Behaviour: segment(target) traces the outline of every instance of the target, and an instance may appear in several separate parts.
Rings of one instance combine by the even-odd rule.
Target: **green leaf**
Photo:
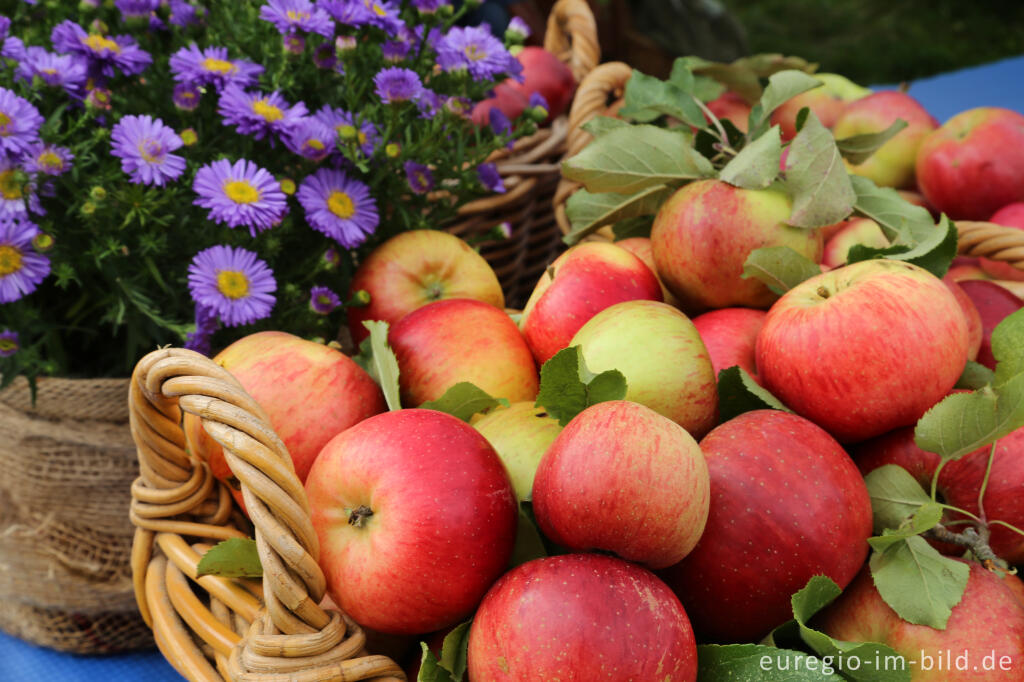
[[[747,189],[763,189],[771,185],[779,174],[782,148],[780,128],[774,125],[769,131],[750,144],[746,146],[721,169],[719,176],[721,180],[735,186]]]
[[[520,503],[516,541],[508,569],[513,568],[534,559],[548,556],[542,537],[530,515],[525,510],[523,504]]]
[[[930,496],[905,468],[894,464],[887,464],[873,470],[864,477],[871,500],[875,534],[881,534],[885,529],[898,528],[922,506],[932,502]]]
[[[989,368],[974,361],[968,361],[963,372],[953,388],[973,390],[981,388],[994,382],[995,375]]]
[[[744,263],[743,279],[754,278],[765,284],[772,292],[781,295],[808,279],[821,274],[820,266],[788,246],[760,247],[751,252]]]
[[[500,405],[509,406],[509,401],[504,398],[494,398],[478,387],[470,382],[459,382],[451,387],[437,400],[424,402],[420,407],[426,409],[432,409],[450,414],[468,423],[473,415],[492,409]]]
[[[579,413],[588,407],[603,401],[625,399],[627,388],[625,377],[617,370],[609,370],[595,375],[587,369],[579,345],[559,351],[542,365],[540,388],[535,405],[543,408],[564,427]]]
[[[679,57],[674,60],[668,83],[676,87],[680,90],[686,93],[693,93],[696,82],[696,78],[690,68],[688,60],[684,57]]]
[[[563,163],[563,177],[582,183],[591,192],[609,192],[628,194],[655,186],[692,180],[712,176],[715,171],[708,160],[695,151],[684,136],[672,131],[648,125],[638,125],[612,129],[586,146],[583,150]]]
[[[694,96],[677,84],[682,80],[678,73],[676,82],[667,82],[634,69],[625,89],[624,105],[618,112],[619,116],[632,119],[642,123],[651,122],[663,115],[668,115],[692,126],[701,127],[706,124],[703,113]]]
[[[785,185],[793,200],[793,209],[788,223],[798,227],[815,228],[833,224],[848,217],[853,209],[857,196],[830,131],[824,127],[812,112],[804,126],[791,141],[786,164]]]
[[[255,540],[248,538],[230,538],[219,543],[204,554],[199,561],[197,568],[197,576],[212,575],[235,578],[261,578],[263,573]]]
[[[597,116],[581,126],[583,130],[597,138],[610,131],[619,128],[630,127],[631,124],[619,118],[615,118],[607,116]]]
[[[616,242],[631,238],[638,237],[648,237],[649,239],[653,225],[653,215],[646,215],[644,216],[637,216],[618,221],[612,227]]]
[[[750,139],[755,139],[766,131],[771,114],[782,104],[795,96],[812,89],[823,85],[822,81],[802,71],[796,70],[784,70],[772,74],[769,78],[769,83],[752,109],[749,119],[748,127]]]
[[[457,626],[444,638],[440,657],[435,656],[430,650],[426,642],[421,642],[422,654],[420,671],[416,679],[420,682],[461,682],[465,674],[467,666],[468,636],[472,620],[461,623]]]
[[[903,619],[911,623],[928,626],[941,630],[945,628],[953,607],[959,603],[966,588],[969,572],[969,565],[949,557],[944,557],[921,537],[915,535],[893,544],[881,552],[873,552],[869,562],[872,577],[882,599]]]
[[[720,422],[724,422],[746,412],[761,409],[773,409],[789,412],[793,412],[767,390],[755,382],[747,372],[738,366],[722,369],[719,373],[717,389],[718,389]]]
[[[665,186],[656,186],[631,194],[605,193],[591,193],[584,189],[577,190],[567,201],[567,216],[572,226],[571,230],[564,238],[564,242],[571,245],[606,225],[613,224],[628,218],[656,214],[662,204],[674,193],[675,189]]]
[[[681,57],[693,73],[698,76],[708,77],[721,84],[725,88],[738,94],[751,104],[756,103],[763,93],[763,89],[758,74],[751,69],[741,65],[728,64],[711,62],[698,57]]]
[[[915,428],[915,442],[921,449],[939,454],[944,460],[957,459],[979,448],[990,444],[1024,425],[1024,374],[1020,374],[997,389],[987,386],[972,392],[949,395],[926,412],[919,420]]]
[[[390,410],[401,410],[399,386],[399,369],[397,359],[387,342],[389,327],[388,322],[368,320],[363,322],[363,326],[370,332],[370,336],[360,344],[360,353],[353,358],[378,384],[382,390],[387,404]]]
[[[908,125],[906,121],[898,119],[883,131],[856,135],[836,140],[836,145],[844,159],[854,165],[862,164],[869,158],[886,142],[897,134]]]
[[[991,341],[992,352],[997,362],[993,384],[1000,388],[1016,377],[1024,373],[1024,309],[1020,309],[1003,319],[992,332]]]
[[[905,520],[898,528],[885,528],[881,535],[869,538],[868,543],[875,551],[882,552],[892,545],[903,541],[911,537],[918,536],[933,528],[941,522],[943,515],[943,507],[937,502],[930,501],[920,506],[910,518]]]
[[[840,682],[844,679],[837,674],[831,663],[802,652],[754,644],[733,644],[727,645],[707,644],[698,646],[698,680],[706,682]]]

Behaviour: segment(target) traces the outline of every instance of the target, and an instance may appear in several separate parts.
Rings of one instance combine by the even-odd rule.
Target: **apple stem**
[[[348,519],[348,523],[358,528],[364,527],[367,519],[375,513],[368,507],[364,505],[361,505],[352,511]]]
[[[985,473],[979,490],[978,505],[979,515],[983,521],[987,521],[984,506],[984,497],[990,477],[995,455],[997,440],[992,443],[989,453]]]
[[[985,525],[977,525],[966,528],[960,533],[953,532],[940,524],[927,531],[925,535],[942,542],[954,544],[967,548],[988,570],[993,570],[999,559],[989,545],[990,531]]]
[[[826,287],[822,285],[823,286],[819,286],[816,292],[822,299],[828,299],[830,296],[830,292]]]

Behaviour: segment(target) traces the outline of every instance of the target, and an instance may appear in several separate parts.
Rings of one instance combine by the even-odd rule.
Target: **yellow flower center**
[[[252,104],[252,110],[257,114],[269,122],[274,122],[282,119],[284,115],[281,109],[271,104],[265,99],[256,99]]]
[[[289,10],[285,13],[288,19],[293,22],[299,22],[307,20],[310,18],[310,14],[308,12],[295,10]]]
[[[122,48],[114,41],[104,36],[97,34],[91,34],[87,37],[82,39],[82,42],[94,52],[100,52],[103,50],[110,50],[116,53],[120,53]]]
[[[14,169],[0,172],[0,192],[5,200],[16,200],[22,198],[22,190],[21,185],[16,181]]]
[[[145,139],[138,146],[138,150],[143,159],[150,163],[160,163],[164,151],[162,147],[157,141],[150,139]]]
[[[233,201],[240,204],[247,204],[259,201],[261,197],[259,190],[254,187],[248,182],[244,180],[234,180],[224,183],[224,193]]]
[[[223,270],[218,272],[217,279],[217,287],[220,293],[226,297],[235,300],[246,297],[249,293],[249,280],[243,271]]]
[[[14,339],[6,338],[0,338],[0,355],[7,354],[11,354],[19,349]]]
[[[342,219],[349,219],[355,212],[355,206],[350,196],[346,193],[339,190],[335,190],[328,196],[327,203],[328,208],[333,214]]]
[[[39,166],[45,169],[56,171],[60,170],[63,166],[63,161],[57,154],[51,151],[45,151],[37,157],[37,162]]]
[[[44,74],[52,76],[57,74],[57,70],[56,69],[51,67],[52,68],[45,68],[39,69],[40,72]]]
[[[202,67],[208,71],[223,74],[233,73],[237,70],[237,66],[230,61],[207,57],[201,63]]]
[[[386,16],[386,11],[380,4],[373,2],[368,3],[369,8],[373,11],[379,16]]]
[[[22,253],[11,245],[0,245],[0,277],[4,277],[18,271],[22,268]]]
[[[11,124],[12,120],[5,112],[0,111],[0,136],[8,136],[11,132],[9,129],[9,125]]]
[[[306,145],[308,147],[318,151],[322,151],[325,149],[325,145],[319,140],[314,138],[307,140]]]
[[[473,44],[469,44],[464,48],[464,52],[470,61],[479,61],[485,59],[487,55],[486,51],[479,50],[477,45]]]

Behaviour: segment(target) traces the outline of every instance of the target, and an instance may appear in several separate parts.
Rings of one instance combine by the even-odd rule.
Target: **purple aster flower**
[[[226,223],[232,228],[244,225],[248,227],[252,236],[279,223],[287,211],[286,198],[278,182],[269,172],[250,161],[241,159],[232,164],[227,159],[220,159],[202,167],[197,171],[192,188],[200,197],[192,203],[210,210],[209,218],[218,223]]]
[[[199,22],[196,7],[190,3],[183,0],[170,0],[169,7],[169,20],[171,24],[180,27],[185,27]]]
[[[326,286],[313,286],[310,292],[310,305],[314,312],[322,315],[326,315],[332,312],[341,305],[341,301],[338,295]]]
[[[96,110],[105,111],[109,111],[111,107],[112,90],[104,87],[94,87],[88,91],[85,101],[88,107]],[[105,125],[105,117],[99,115],[96,121],[101,125]]]
[[[114,4],[120,12],[123,21],[136,20],[142,18],[149,18],[152,13],[159,7],[160,0],[115,0]]]
[[[195,308],[195,331],[187,333],[184,345],[185,348],[210,356],[212,336],[220,328],[220,321],[215,309],[197,304]]]
[[[97,33],[87,33],[81,26],[70,20],[66,20],[55,26],[51,33],[51,40],[56,52],[82,55],[88,59],[91,71],[108,78],[115,74],[115,67],[126,75],[135,75],[145,70],[152,61],[151,56],[140,48],[134,38],[126,35],[108,36]]]
[[[251,251],[241,248],[234,248],[224,245],[217,245],[197,253],[188,269],[188,280],[190,293],[197,305],[212,311],[228,326],[238,326],[268,317],[275,303],[274,292],[277,286],[271,269]]]
[[[385,41],[381,47],[384,59],[390,62],[397,62],[405,59],[411,49],[411,45],[403,41],[400,40],[396,41]]]
[[[283,36],[283,44],[286,51],[291,54],[296,55],[300,55],[304,53],[306,44],[304,35],[296,33],[288,33]]]
[[[0,304],[13,302],[33,292],[50,272],[50,259],[32,249],[32,240],[40,230],[31,222],[7,218],[0,218]]]
[[[435,116],[442,105],[442,99],[435,91],[425,87],[416,100],[417,107],[420,112],[420,118],[429,119]]]
[[[517,16],[511,19],[506,29],[506,35],[508,35],[518,42],[523,41],[531,35],[531,30],[524,20],[521,17]]]
[[[390,67],[382,70],[374,77],[375,91],[384,103],[389,103],[413,100],[419,95],[423,88],[419,77],[413,70],[396,67]]]
[[[227,49],[222,47],[207,47],[201,51],[194,43],[187,47],[181,48],[170,56],[169,64],[175,81],[189,83],[195,86],[213,85],[219,89],[230,83],[243,88],[251,87],[257,83],[258,77],[264,70],[263,66],[244,60],[229,60]]]
[[[189,83],[178,83],[173,90],[172,98],[175,105],[178,109],[185,111],[194,111],[199,105],[201,97],[201,92],[199,88]]]
[[[26,218],[29,212],[41,215],[45,213],[40,205],[36,191],[35,184],[29,179],[21,168],[14,163],[11,157],[0,155],[0,220],[15,218],[22,219]]]
[[[26,58],[27,50],[23,42],[19,37],[11,36],[4,40],[0,49],[0,56],[20,62]]]
[[[497,136],[512,135],[512,125],[508,116],[497,107],[492,107],[489,111],[489,125]]]
[[[438,46],[438,65],[445,71],[467,70],[472,78],[477,81],[493,79],[501,73],[516,77],[522,70],[522,65],[507,51],[502,43],[484,26],[476,27],[455,27],[450,29]]]
[[[5,328],[0,334],[0,358],[5,358],[13,356],[20,348],[19,341],[19,334],[15,331]]]
[[[283,136],[308,113],[305,104],[300,102],[292,107],[277,91],[267,94],[258,92],[249,93],[234,85],[228,85],[221,94],[218,105],[218,112],[223,118],[224,125],[235,125],[238,133],[245,135],[251,135],[256,139],[262,139],[269,133],[276,133]]]
[[[5,88],[0,87],[0,153],[16,157],[28,151],[34,143],[38,140],[40,128],[44,120],[36,108],[29,102],[12,91]]]
[[[332,37],[334,33],[334,25],[329,15],[322,9],[316,8],[310,0],[271,0],[260,8],[260,18],[273,24],[279,32],[283,35],[300,31],[306,33],[316,33],[326,37]]]
[[[316,117],[307,117],[296,123],[284,138],[285,145],[293,152],[306,158],[319,162],[337,149],[336,141],[338,136],[335,130]]]
[[[383,1],[373,0],[331,0],[318,3],[339,22],[352,26],[359,26],[370,25],[379,28],[391,36],[399,33],[405,25],[399,17],[400,8],[397,4],[388,0]],[[362,6],[357,8],[352,5]]]
[[[38,142],[23,159],[23,163],[27,172],[33,174],[43,174],[53,176],[58,176],[68,171],[71,167],[71,161],[75,158],[68,148]]]
[[[550,111],[549,105],[545,97],[538,91],[534,91],[529,97],[528,106],[532,108],[540,107],[545,111]]]
[[[333,45],[329,43],[324,43],[314,50],[313,61],[316,66],[321,69],[334,69],[338,62]]]
[[[332,129],[343,139],[356,140],[362,153],[368,157],[372,156],[381,137],[379,132],[373,123],[365,120],[357,123],[354,115],[339,108],[332,108],[328,105],[325,105],[313,115]]]
[[[353,27],[360,27],[370,24],[373,15],[368,7],[360,0],[317,0],[317,7],[323,10],[339,23]]]
[[[501,177],[494,163],[482,163],[477,168],[478,178],[485,188],[492,192],[499,193],[504,193],[506,190]]]
[[[410,189],[417,194],[423,194],[430,191],[434,185],[434,179],[431,171],[428,166],[411,161],[405,161],[404,168]]]
[[[470,119],[474,103],[469,98],[456,96],[451,96],[445,102],[445,108],[455,115],[466,119]]]
[[[121,158],[121,169],[130,176],[130,181],[137,184],[163,186],[167,180],[176,180],[185,170],[185,161],[183,157],[169,153],[183,146],[182,139],[159,119],[154,119],[148,115],[139,116],[129,115],[122,118],[113,128],[111,134],[112,155]]]
[[[447,0],[412,0],[412,5],[421,13],[428,14],[436,12],[441,7],[449,4]]]
[[[366,185],[348,177],[341,171],[321,168],[303,180],[296,195],[305,212],[307,220],[313,228],[333,239],[346,248],[358,246],[375,230],[379,222],[377,207]]]
[[[0,44],[2,44],[6,39],[8,35],[11,22],[10,18],[4,15],[0,15]]]
[[[84,88],[87,78],[87,63],[81,56],[68,54],[58,55],[39,47],[27,47],[23,58],[17,66],[16,74],[19,79],[31,83],[34,77],[38,77],[50,87],[62,87],[72,98],[81,99],[84,94]]]
[[[341,257],[339,251],[333,247],[328,247],[324,254],[324,259],[327,264],[332,267],[337,267],[341,261]]]

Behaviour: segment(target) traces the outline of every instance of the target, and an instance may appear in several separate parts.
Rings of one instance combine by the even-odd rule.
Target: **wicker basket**
[[[518,140],[511,150],[498,150],[492,156],[508,192],[470,202],[460,208],[458,222],[446,229],[460,237],[469,238],[487,234],[498,224],[506,221],[512,229],[507,240],[483,242],[480,252],[495,270],[510,306],[518,307],[523,303],[546,266],[562,246],[561,235],[554,217],[552,200],[560,178],[560,163],[566,152],[566,142],[570,125],[566,116],[561,116],[532,136]],[[567,64],[579,82],[599,63],[600,53],[595,20],[586,0],[559,0],[551,10],[543,46]]]

